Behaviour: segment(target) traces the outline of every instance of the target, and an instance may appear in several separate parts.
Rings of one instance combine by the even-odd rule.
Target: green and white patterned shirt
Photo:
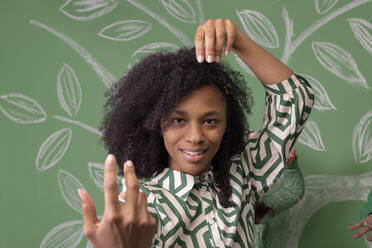
[[[266,101],[264,122],[261,130],[257,132],[249,132],[248,141],[241,153],[231,158],[230,163],[230,181],[232,188],[231,202],[235,203],[233,207],[225,208],[220,205],[218,194],[219,190],[216,186],[213,175],[212,170],[200,176],[193,176],[167,168],[161,173],[146,181],[141,180],[140,187],[148,195],[148,209],[157,221],[157,233],[155,234],[152,247],[253,247],[253,235],[254,209],[260,198],[272,183],[277,180],[284,165],[287,156],[295,141],[302,130],[311,110],[314,100],[314,93],[310,85],[305,80],[293,74],[289,79],[273,85],[265,86],[266,92],[265,103]]]

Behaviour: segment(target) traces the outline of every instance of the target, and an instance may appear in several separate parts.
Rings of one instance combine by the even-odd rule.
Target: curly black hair
[[[168,165],[168,154],[165,148],[162,136],[161,121],[168,118],[182,98],[204,85],[212,85],[218,88],[225,96],[227,107],[227,127],[224,140],[212,161],[215,182],[220,191],[219,196],[221,205],[225,207],[233,206],[229,200],[232,190],[229,179],[229,158],[242,150],[248,130],[247,114],[251,112],[253,101],[251,92],[241,74],[223,63],[198,63],[195,58],[195,48],[183,48],[174,52],[163,51],[152,54],[142,60],[126,73],[106,94],[109,98],[104,107],[105,115],[100,128],[103,132],[102,140],[108,152],[116,156],[119,165],[129,159],[134,162],[136,174],[140,178],[149,178],[163,171]]]

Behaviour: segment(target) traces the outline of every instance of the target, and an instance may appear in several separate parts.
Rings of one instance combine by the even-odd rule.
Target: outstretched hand
[[[80,189],[79,191],[82,201],[82,212],[84,224],[84,233],[91,242],[97,248],[109,247],[112,248],[133,248],[131,247],[147,248],[151,246],[153,237],[156,232],[156,220],[151,216],[147,210],[147,198],[145,193],[139,191],[139,183],[135,173],[134,167],[132,161],[127,161],[124,165],[124,175],[127,189],[126,196],[126,203],[120,203],[118,199],[118,188],[116,176],[116,158],[112,155],[108,155],[105,161],[104,172],[104,193],[105,205],[104,214],[101,222],[98,220],[94,203],[87,191]]]
[[[372,214],[370,214],[370,215],[353,225],[348,227],[350,229],[348,230],[353,230],[359,228],[358,232],[353,235],[353,238],[357,239],[358,238],[367,233],[370,232],[369,236],[367,238],[368,241],[372,241]]]

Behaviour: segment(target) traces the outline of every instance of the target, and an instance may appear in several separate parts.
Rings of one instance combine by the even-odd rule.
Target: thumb
[[[87,234],[92,234],[95,230],[97,226],[98,220],[96,214],[96,209],[93,201],[91,197],[88,192],[82,189],[79,189],[78,192],[81,199],[82,207],[82,213],[84,225],[84,232],[87,237],[89,235]]]

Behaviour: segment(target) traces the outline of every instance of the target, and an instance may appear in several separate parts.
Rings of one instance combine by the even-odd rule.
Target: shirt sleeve
[[[282,174],[280,178],[272,187],[268,192],[268,193],[263,196],[261,200],[264,204],[272,209],[275,215],[277,215],[291,207],[301,200],[304,194],[305,189],[305,185],[303,176],[297,164],[297,160],[289,167],[285,167]]]
[[[284,162],[298,137],[303,129],[306,121],[308,118],[314,103],[314,93],[309,83],[302,77],[294,74],[288,79],[276,84],[270,85],[265,85],[266,94],[265,95],[265,112],[263,125],[260,131],[248,133],[248,141],[243,151],[240,156],[244,172],[251,182],[253,192],[257,201],[268,189],[271,184],[277,180],[284,166]]]
[[[368,197],[367,202],[362,208],[360,214],[360,218],[363,219],[367,217],[368,215],[372,214],[372,188],[371,190]]]

